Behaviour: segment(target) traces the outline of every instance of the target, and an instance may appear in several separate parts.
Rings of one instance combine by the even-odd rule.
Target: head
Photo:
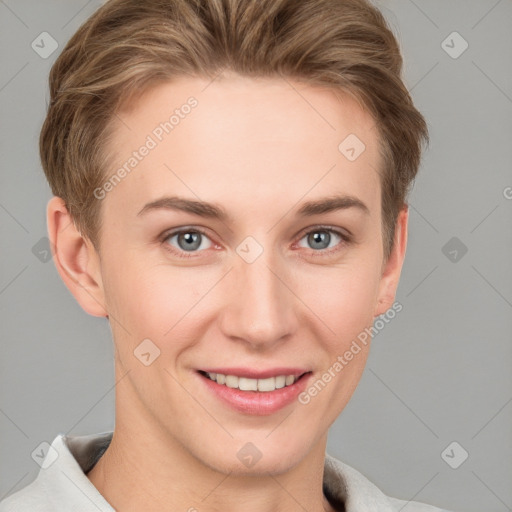
[[[284,471],[325,438],[326,430],[348,402],[362,374],[370,343],[365,344],[311,401],[291,403],[273,412],[237,411],[209,394],[204,371],[223,368],[296,369],[310,386],[330,369],[377,316],[392,307],[407,243],[407,195],[419,167],[422,145],[427,139],[427,127],[401,80],[402,61],[397,43],[380,13],[364,0],[179,0],[159,1],[111,0],[98,10],[73,36],[53,66],[50,76],[51,101],[40,139],[41,161],[55,197],[48,206],[48,223],[58,271],[82,307],[92,315],[109,317],[116,349],[116,368],[127,380],[117,399],[118,419],[132,417],[161,438],[174,441],[198,460],[216,469],[248,471],[234,455],[249,441],[262,451],[261,471]],[[210,444],[197,443],[206,422],[213,438]],[[142,350],[151,354],[148,366],[136,354]]]

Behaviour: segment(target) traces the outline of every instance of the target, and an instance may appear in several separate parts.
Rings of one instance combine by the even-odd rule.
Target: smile
[[[238,389],[242,391],[250,391],[269,392],[289,386],[293,385],[301,376],[289,375],[280,375],[273,377],[258,379],[209,372],[210,373],[202,372],[201,373],[218,384],[226,386],[233,389]]]
[[[299,394],[303,392],[312,376],[312,372],[305,368],[278,367],[265,369],[224,367],[200,369],[196,373],[206,390],[221,403],[240,413],[259,416],[271,415],[296,402]]]

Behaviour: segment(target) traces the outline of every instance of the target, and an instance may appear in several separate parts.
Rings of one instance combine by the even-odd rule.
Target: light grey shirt
[[[104,453],[111,441],[113,431],[83,436],[68,436],[60,434],[55,438],[41,462],[41,468],[35,480],[23,489],[9,496],[0,503],[0,512],[115,512],[114,508],[110,505],[91,482],[86,475]],[[404,501],[386,496],[373,484],[357,470],[326,454],[323,486],[325,495],[338,510],[345,512],[448,512],[441,509],[421,503]]]

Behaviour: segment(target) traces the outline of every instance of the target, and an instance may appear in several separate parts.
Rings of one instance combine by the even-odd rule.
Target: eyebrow
[[[215,204],[198,200],[192,200],[174,196],[164,197],[146,204],[136,215],[140,216],[148,212],[161,209],[182,211],[207,218],[217,219],[225,222],[232,219],[223,208]],[[356,208],[366,215],[370,213],[369,208],[359,199],[353,196],[347,195],[333,196],[304,203],[297,212],[297,216],[306,217],[327,213],[334,211]]]

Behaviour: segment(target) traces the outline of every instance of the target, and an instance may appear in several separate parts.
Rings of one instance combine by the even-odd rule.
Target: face
[[[361,377],[370,345],[359,342],[359,351],[349,359],[344,356],[372,320],[392,305],[401,263],[400,255],[383,263],[378,135],[374,122],[352,99],[339,93],[279,79],[250,79],[227,75],[214,81],[187,78],[156,86],[118,116],[109,145],[113,163],[103,188],[95,192],[102,203],[102,224],[97,296],[109,317],[116,347],[116,369],[126,379],[117,397],[117,423],[158,432],[159,439],[180,446],[202,464],[223,471],[258,472],[285,471],[326,440],[326,431],[347,403]],[[263,456],[253,468],[243,464],[245,454]]]

